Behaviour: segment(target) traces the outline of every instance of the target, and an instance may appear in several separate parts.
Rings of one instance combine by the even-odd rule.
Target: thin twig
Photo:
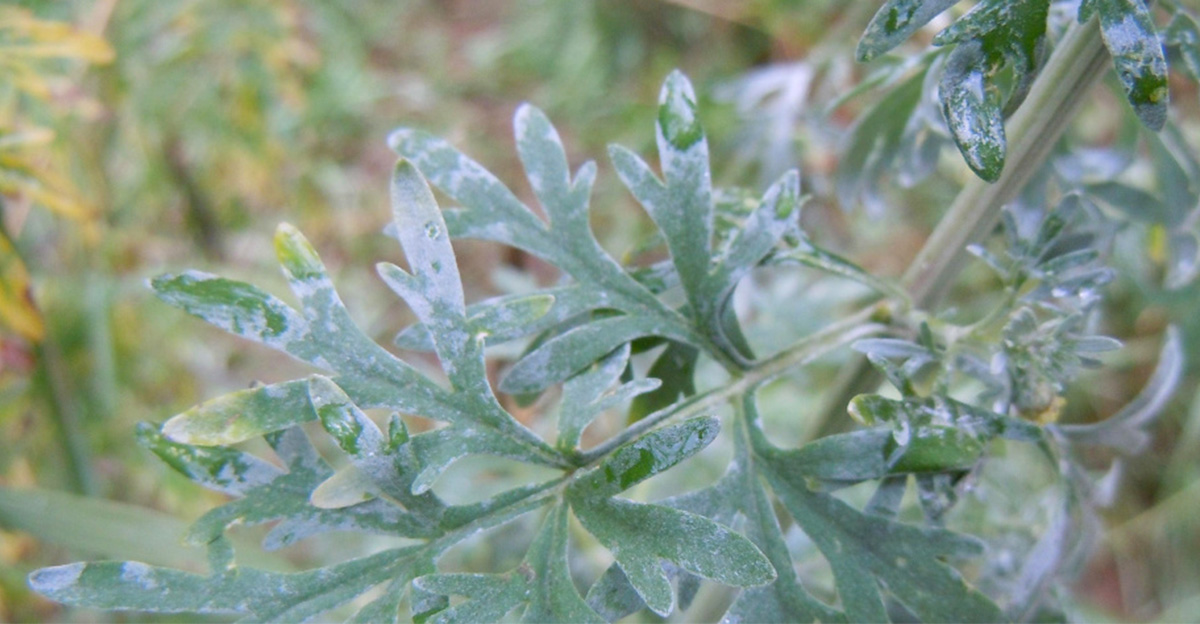
[[[874,321],[872,317],[881,311],[877,305],[865,309],[799,341],[776,354],[758,362],[730,383],[693,396],[686,400],[648,415],[602,443],[579,455],[579,465],[586,465],[596,462],[612,451],[668,419],[695,415],[715,409],[725,402],[746,392],[794,368],[808,363],[832,351],[862,338],[879,334],[887,330],[887,325]]]

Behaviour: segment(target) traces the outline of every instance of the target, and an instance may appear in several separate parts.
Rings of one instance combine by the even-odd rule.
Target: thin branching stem
[[[668,419],[696,415],[715,409],[727,401],[779,376],[792,368],[804,365],[832,351],[862,338],[880,334],[888,329],[888,325],[876,321],[874,317],[891,310],[881,309],[878,305],[864,309],[805,338],[769,357],[759,361],[727,384],[693,396],[686,400],[648,415],[597,446],[579,455],[579,465],[588,465],[598,461],[617,448],[631,441]]]

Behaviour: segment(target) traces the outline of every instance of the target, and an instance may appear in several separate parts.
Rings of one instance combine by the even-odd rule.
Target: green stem
[[[890,313],[889,304],[880,304],[863,310],[797,342],[772,356],[758,362],[727,384],[693,396],[681,402],[647,416],[595,447],[579,455],[578,465],[584,466],[594,463],[612,451],[670,418],[691,416],[713,410],[732,398],[740,395],[794,368],[808,363],[832,351],[862,338],[883,333],[888,326],[873,320],[876,315]]]
[[[1051,151],[1109,65],[1110,60],[1094,18],[1087,24],[1072,24],[1032,87],[1025,101],[1009,121],[1006,128],[1007,144],[1006,166],[1001,176],[993,185],[974,177],[967,183],[902,277],[901,283],[910,293],[914,308],[930,309],[944,293],[964,263],[967,244],[981,239],[995,227],[1004,205],[1011,201],[1045,163]],[[866,358],[857,357],[839,376],[829,404],[822,411],[814,429],[822,436],[840,431],[849,423],[843,416],[847,403],[857,394],[870,391],[878,382]]]
[[[81,429],[81,410],[74,397],[61,354],[52,336],[48,334],[37,348],[37,358],[41,374],[46,385],[50,416],[54,423],[62,450],[65,455],[71,490],[76,493],[91,496],[97,494],[97,486],[91,472],[88,445]]]

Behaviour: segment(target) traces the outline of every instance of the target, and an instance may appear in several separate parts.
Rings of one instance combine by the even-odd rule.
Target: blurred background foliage
[[[803,219],[816,240],[883,276],[899,275],[969,173],[933,126],[921,131],[929,150],[918,168],[884,179],[884,167],[854,160],[849,130],[877,101],[892,107],[904,89],[888,82],[887,71],[919,57],[936,28],[923,30],[900,55],[866,66],[853,63],[853,45],[879,3],[838,1],[428,0],[20,0],[0,7],[0,578],[0,620],[93,620],[101,615],[62,610],[27,591],[24,578],[35,567],[95,556],[127,556],[135,546],[184,567],[198,555],[177,552],[178,524],[210,507],[218,495],[200,491],[132,443],[137,421],[160,421],[198,402],[251,384],[295,377],[303,368],[171,310],[151,297],[144,280],[163,271],[194,267],[261,284],[279,284],[269,242],[276,222],[288,220],[307,233],[328,263],[355,319],[385,345],[412,318],[372,275],[375,261],[398,258],[398,248],[380,232],[389,216],[386,189],[393,158],[383,139],[395,125],[417,127],[448,138],[505,180],[521,180],[511,146],[511,114],[520,101],[533,101],[553,118],[575,163],[595,158],[602,166],[592,216],[601,241],[619,257],[636,258],[652,230],[606,165],[605,145],[616,142],[652,154],[655,93],[668,70],[680,66],[698,85],[719,183],[762,188],[782,170],[799,165],[812,200]],[[1161,421],[1153,450],[1125,464],[1120,495],[1104,520],[1111,529],[1080,580],[1076,607],[1091,620],[1185,620],[1200,611],[1200,395],[1195,382],[1200,371],[1200,281],[1175,289],[1160,288],[1169,231],[1145,218],[1123,228],[1102,329],[1127,345],[1081,384],[1063,419],[1094,421],[1116,412],[1151,375],[1161,332],[1170,321],[1182,325],[1190,358],[1188,381]],[[756,319],[750,340],[767,343],[808,332],[841,314],[861,293],[854,285],[823,276],[765,271],[739,291],[739,314]],[[486,243],[459,244],[464,277],[477,299],[554,277],[533,259]],[[805,436],[802,405],[818,405],[839,361],[804,370],[762,399],[783,440]],[[1121,98],[1103,91],[1086,111],[1072,138],[1093,148],[1151,154],[1153,143],[1122,130],[1129,115]],[[1176,155],[1200,146],[1200,102],[1193,81],[1172,82]],[[994,285],[981,269],[965,271],[952,301],[968,314]],[[266,566],[304,566],[344,547],[336,542],[296,546]],[[494,570],[504,548],[478,548],[462,555],[462,566]],[[1151,170],[1133,167],[1124,172],[1131,183],[1165,193]],[[689,489],[716,475],[695,471],[656,487]],[[59,491],[89,497],[90,507],[62,507]],[[37,487],[39,508],[8,493]],[[928,102],[899,102],[919,118]],[[1005,479],[1037,479],[1010,465]],[[1015,503],[1012,518],[1030,514]],[[162,512],[132,511],[125,503]]]

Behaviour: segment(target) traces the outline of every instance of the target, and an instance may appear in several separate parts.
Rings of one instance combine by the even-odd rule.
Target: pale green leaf
[[[675,71],[667,77],[660,93],[657,125],[657,141],[664,182],[658,182],[642,161],[625,150],[610,150],[614,165],[625,184],[643,206],[665,237],[674,264],[694,312],[701,318],[712,316],[705,310],[718,304],[705,298],[705,282],[708,277],[711,259],[710,245],[713,234],[713,200],[707,142],[698,117],[695,93],[690,83],[682,73]]]
[[[888,0],[873,17],[857,46],[856,55],[860,62],[868,62],[897,46],[938,15],[959,2],[959,0]]]
[[[140,445],[150,450],[163,461],[180,473],[203,487],[231,495],[242,495],[249,489],[269,483],[281,475],[282,471],[273,464],[250,454],[224,447],[201,447],[184,445],[170,441],[155,427],[147,423],[139,423],[136,430],[137,439]]]
[[[675,606],[674,594],[659,560],[670,561],[686,571],[730,585],[742,587],[766,584],[775,578],[775,571],[763,555],[749,540],[728,528],[701,516],[662,506],[637,503],[618,499],[593,499],[584,497],[572,499],[572,507],[583,526],[611,551],[634,587],[651,610],[661,615],[669,614]]]
[[[378,496],[381,492],[374,482],[355,465],[351,464],[337,469],[331,476],[316,487],[311,494],[309,499],[311,504],[315,507],[323,509],[340,509],[368,501]]]
[[[41,569],[30,575],[30,585],[37,591],[64,604],[110,610],[130,610],[157,613],[239,614],[256,621],[300,622],[316,617],[351,600],[379,583],[400,577],[411,578],[416,568],[431,559],[425,548],[416,546],[385,551],[318,570],[288,574],[236,567],[206,576],[130,561],[120,562],[78,563]]]
[[[285,303],[252,285],[197,271],[190,271],[175,275],[164,275],[155,278],[149,283],[161,300],[235,335],[254,340],[283,351],[291,352],[307,336],[307,324],[301,315]]]
[[[286,428],[296,423],[312,419],[312,411],[308,407],[307,380],[295,380],[276,384],[261,386],[235,392],[202,403],[168,420],[163,426],[162,432],[168,438],[177,442],[207,446],[237,443],[270,432]]]
[[[398,129],[390,135],[388,141],[391,148],[413,163],[425,177],[465,207],[460,210],[446,211],[445,216],[451,237],[477,238],[499,242],[516,247],[551,261],[554,254],[547,249],[547,227],[508,188],[483,167],[453,148],[448,142],[425,133],[407,129]]]
[[[1177,7],[1176,11],[1167,27],[1163,31],[1164,43],[1177,49],[1184,69],[1193,80],[1200,81],[1200,26],[1197,22],[1196,18],[1181,7]]]
[[[385,623],[402,624],[401,604],[406,594],[406,588],[409,584],[408,579],[398,578],[388,584],[383,594],[360,609],[347,622],[354,624],[380,624]]]
[[[476,332],[483,333],[486,344],[497,344],[542,331],[568,318],[586,310],[586,308],[564,310],[554,291],[544,291],[531,295],[511,295],[487,300],[467,307],[467,325]],[[397,335],[394,343],[401,348],[415,350],[433,350],[433,341],[427,326],[418,322]],[[548,318],[546,314],[555,309],[556,314]]]
[[[1117,413],[1105,420],[1096,423],[1077,425],[1063,425],[1058,429],[1074,443],[1093,444],[1102,444],[1126,453],[1138,453],[1150,443],[1152,436],[1145,430],[1159,415],[1176,392],[1183,375],[1186,364],[1183,339],[1178,327],[1170,326],[1167,331],[1154,372],[1138,395]]]
[[[497,622],[523,602],[527,591],[526,579],[518,570],[505,574],[434,574],[421,577],[415,581],[416,586],[425,591],[446,596],[455,595],[466,596],[466,601],[433,614],[424,621],[434,624],[448,624],[458,622]]]
[[[572,500],[595,499],[610,497],[674,466],[699,452],[714,440],[719,432],[719,421],[710,417],[696,417],[678,424],[658,429],[617,449],[604,459],[598,466],[587,473],[576,478],[566,492]]]
[[[1129,101],[1140,120],[1151,130],[1161,130],[1166,122],[1169,99],[1167,63],[1151,12],[1144,0],[1083,0],[1079,7],[1079,22],[1086,22],[1094,15],[1098,15],[1104,41],[1113,58],[1115,68]]]
[[[500,382],[501,391],[513,394],[537,392],[553,384],[564,380],[622,345],[635,339],[650,336],[668,336],[685,342],[689,337],[676,326],[657,317],[621,315],[602,319],[578,326],[550,339],[520,359]]]
[[[943,530],[914,527],[860,512],[834,497],[809,490],[804,475],[792,472],[787,464],[767,458],[764,463],[764,471],[774,491],[803,530],[823,552],[833,570],[843,608],[851,621],[887,621],[878,581],[882,581],[893,596],[924,621],[995,622],[1003,620],[1003,614],[997,606],[963,580],[958,572],[943,562],[943,558],[978,555],[982,550],[980,544],[972,539]]]
[[[627,343],[566,381],[563,386],[563,392],[558,415],[558,435],[556,446],[562,450],[576,450],[583,431],[602,410],[600,402],[606,391],[617,382],[628,364],[630,349]]]
[[[571,578],[568,560],[569,517],[566,504],[559,504],[553,508],[535,537],[525,558],[525,563],[532,572],[532,577],[527,579],[529,604],[522,618],[523,622],[550,623],[562,622],[583,623],[596,623],[604,621],[581,598]]]
[[[988,60],[979,41],[969,41],[958,46],[949,56],[939,87],[939,92],[947,125],[965,161],[978,176],[990,182],[998,180],[1004,167],[1006,140],[1001,97],[998,89],[988,78],[990,72]]]
[[[310,497],[313,490],[332,476],[333,472],[311,446],[303,432],[295,428],[267,437],[277,455],[286,462],[288,470],[270,481],[244,491],[241,498],[207,512],[188,530],[187,539],[192,544],[207,544],[218,538],[233,523],[252,525],[281,520],[264,539],[264,547],[269,550],[281,547],[316,533],[338,530],[352,530],[372,533],[408,535],[415,538],[436,535],[436,527],[428,520],[380,499],[338,509],[321,509],[311,504]]]

